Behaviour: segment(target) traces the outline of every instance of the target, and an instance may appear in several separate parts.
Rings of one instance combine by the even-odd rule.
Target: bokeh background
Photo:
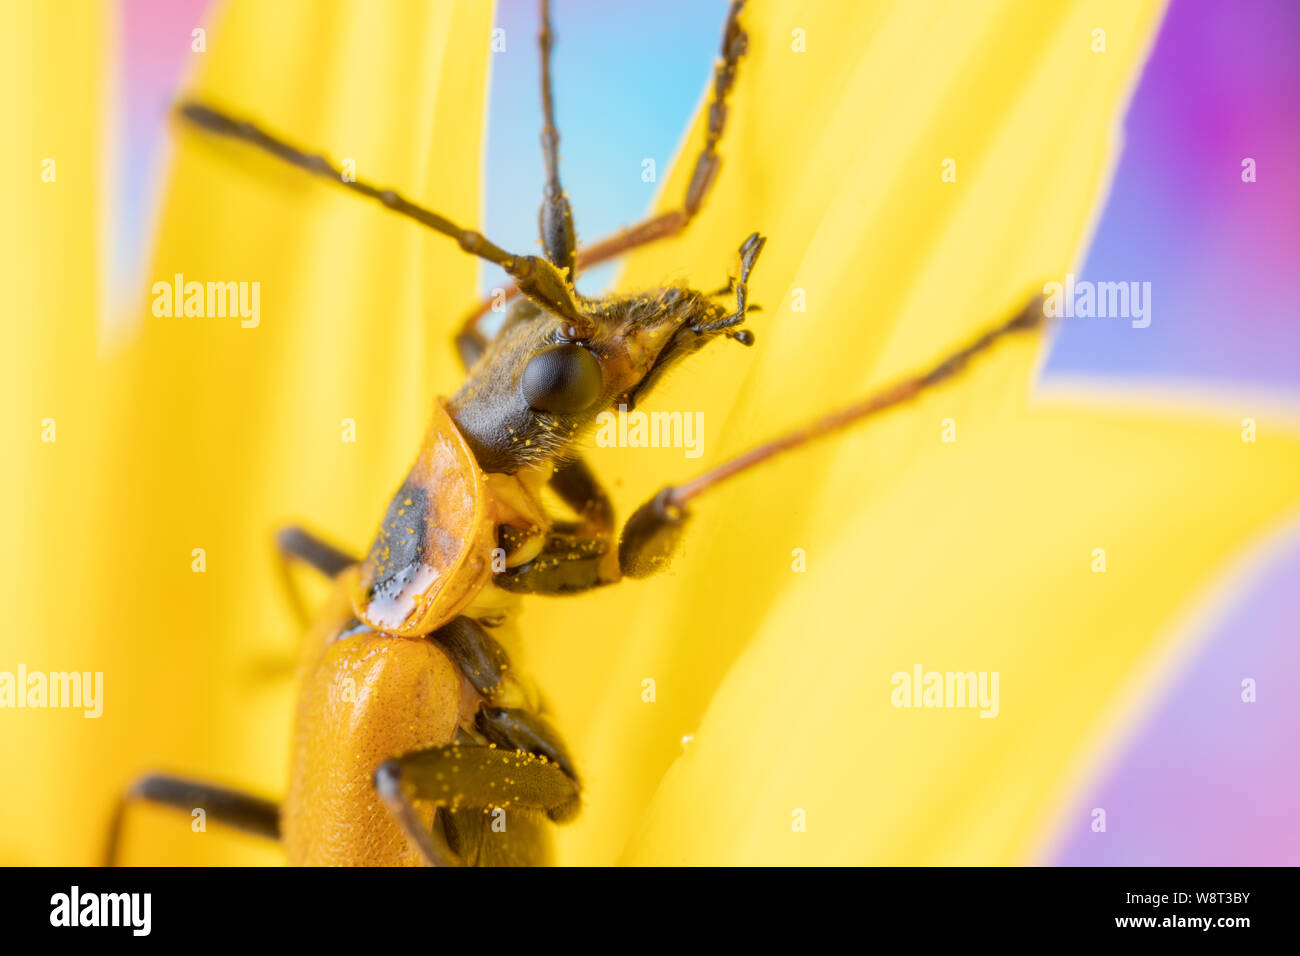
[[[1109,320],[1066,322],[1044,371],[1044,386],[1082,378],[1181,387],[1191,396],[1209,386],[1220,396],[1239,388],[1274,392],[1293,411],[1300,388],[1300,319],[1295,287],[1300,231],[1300,5],[1288,0],[1173,0],[1124,122],[1125,144],[1112,189],[1080,278],[1151,281],[1154,317],[1146,330]],[[1061,815],[1108,807],[1114,839],[1093,840],[1079,827],[1040,862],[1062,864],[1295,864],[1300,861],[1300,830],[1292,820],[1300,776],[1294,753],[1300,734],[1300,634],[1300,539],[1292,532],[1207,627],[1181,671]],[[646,157],[665,173],[707,81],[723,5],[687,0],[615,5],[596,0],[557,0],[556,86],[565,176],[583,237],[593,238],[637,219],[653,200],[657,183],[629,190]],[[116,195],[108,276],[121,308],[105,317],[104,340],[128,334],[149,253],[149,238],[170,155],[166,114],[193,61],[186,38],[207,19],[210,0],[121,0],[119,106],[114,122]],[[497,20],[506,33],[509,55],[494,57],[488,124],[484,232],[508,247],[531,248],[541,187],[536,86],[535,5],[529,0],[500,0]],[[1233,691],[1244,674],[1257,677],[1260,701],[1243,708]],[[1258,182],[1243,185],[1238,174],[1244,157],[1257,161]],[[503,281],[485,268],[484,290]],[[1070,151],[1069,141],[1044,143],[1042,148]]]

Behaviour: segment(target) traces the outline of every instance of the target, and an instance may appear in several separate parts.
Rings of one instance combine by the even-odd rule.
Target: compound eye
[[[522,393],[529,406],[538,411],[565,414],[580,412],[590,407],[602,395],[603,383],[599,361],[589,350],[577,344],[563,344],[550,347],[534,356],[525,367],[521,382]]]

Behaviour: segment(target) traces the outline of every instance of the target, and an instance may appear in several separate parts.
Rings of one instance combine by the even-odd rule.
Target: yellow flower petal
[[[11,5],[0,35],[0,72],[11,95],[4,97],[3,125],[16,139],[0,158],[7,198],[0,269],[11,300],[0,374],[0,435],[7,458],[0,472],[0,507],[7,540],[0,557],[6,623],[0,633],[0,670],[13,674],[21,664],[32,671],[93,670],[103,666],[103,656],[86,651],[81,637],[86,625],[76,611],[96,564],[85,551],[84,526],[96,511],[95,463],[103,442],[95,427],[96,320],[102,307],[102,259],[98,239],[104,218],[102,178],[105,168],[107,90],[102,82],[112,58],[104,40],[114,32],[112,5],[53,3]],[[102,743],[71,753],[66,742],[93,724],[79,713],[7,709],[0,714],[0,753],[7,785],[0,790],[0,863],[36,865],[74,858],[66,849],[70,829],[85,835],[84,780],[102,770]]]
[[[1140,695],[1181,635],[1168,626],[1229,562],[1300,498],[1300,433],[1274,431],[1256,445],[1241,442],[1239,416],[1208,421],[1128,404],[1107,411],[1057,399],[1036,402],[1028,409],[979,405],[975,395],[1026,369],[1028,349],[975,370],[961,389],[932,396],[900,421],[845,441],[825,491],[848,497],[864,484],[853,465],[885,459],[910,441],[933,446],[908,457],[907,481],[876,495],[870,478],[862,498],[840,513],[841,528],[811,527],[808,572],[791,577],[709,704],[692,741],[660,786],[624,859],[632,863],[985,865],[1034,863],[1085,762],[1096,756],[1098,730],[1153,699]],[[894,707],[892,676],[924,671],[998,673],[997,708],[944,709]],[[959,441],[939,446],[936,422],[958,408]],[[777,563],[785,556],[777,545],[754,544],[755,559]],[[794,830],[796,810],[806,816],[806,833]]]
[[[14,771],[65,765],[77,781],[29,815],[33,860],[89,863],[100,850],[112,797],[134,772],[161,768],[281,795],[291,732],[291,682],[257,675],[268,659],[290,659],[301,632],[274,573],[272,533],[296,520],[351,548],[368,539],[394,485],[415,454],[439,386],[450,392],[459,375],[450,337],[463,307],[475,299],[476,264],[448,241],[240,146],[177,129],[178,146],[149,281],[260,282],[260,325],[242,329],[238,318],[156,318],[142,297],[140,336],[106,373],[94,427],[104,430],[109,448],[96,469],[66,479],[95,484],[105,511],[87,516],[74,495],[42,515],[57,515],[55,539],[81,550],[96,572],[47,597],[76,611],[57,625],[84,658],[105,659],[106,711],[92,733],[78,725],[40,749],[24,747]],[[344,5],[240,2],[221,8],[190,92],[340,160],[355,159],[357,176],[393,186],[471,224],[478,222],[483,109],[491,9],[487,4]],[[142,809],[132,820],[125,859],[153,863],[283,859],[278,850],[216,834],[194,839],[174,815]],[[96,751],[112,754],[110,767],[84,773]],[[192,571],[194,549],[204,549],[205,572]],[[82,426],[61,422],[60,446]]]

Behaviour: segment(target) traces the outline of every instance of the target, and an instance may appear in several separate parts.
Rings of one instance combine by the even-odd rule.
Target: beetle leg
[[[556,766],[577,785],[579,781],[574,767],[565,745],[558,733],[544,717],[531,711],[517,708],[482,708],[476,716],[476,729],[490,742],[507,751],[520,751],[546,759]],[[573,818],[581,806],[576,788],[571,799],[547,808],[546,814],[552,821],[561,823]]]
[[[374,781],[375,789],[428,866],[457,865],[462,861],[448,845],[436,821],[443,810],[496,808],[546,812],[569,805],[577,798],[578,786],[556,763],[534,754],[491,747],[451,744],[415,751],[386,761],[375,770]],[[427,828],[420,819],[414,803],[419,799],[438,803],[435,825]]]
[[[487,347],[487,340],[483,333],[477,328],[477,320],[472,324],[466,324],[456,336],[454,342],[458,356],[461,361],[462,367],[466,372],[473,367]]]
[[[529,562],[494,575],[493,582],[502,589],[515,593],[574,594],[617,582],[621,577],[614,562],[612,542],[606,537],[581,537],[562,533],[551,534],[541,552]]]
[[[555,523],[542,552],[530,562],[495,575],[494,581],[499,587],[513,592],[559,594],[576,593],[616,582],[623,576],[644,577],[665,565],[675,547],[687,516],[685,509],[673,506],[669,497],[674,489],[666,489],[636,512],[623,528],[616,555],[613,548],[614,513],[611,501],[588,466],[579,458],[559,466],[551,480],[552,487],[581,518],[571,534],[555,533],[569,530],[563,523]]]
[[[132,803],[143,802],[184,810],[202,809],[216,821],[239,830],[275,840],[279,839],[279,806],[274,802],[240,791],[198,781],[168,775],[150,774],[137,779],[128,787],[115,808],[104,855],[104,865],[111,867],[117,865],[126,811]]]
[[[435,809],[434,825],[426,827],[421,820],[413,799],[403,785],[401,770],[397,762],[391,760],[377,768],[373,780],[376,791],[414,848],[418,851],[425,866],[434,867],[462,866],[463,862],[449,847],[436,824],[438,808]]]
[[[326,576],[332,578],[351,565],[358,563],[358,559],[299,526],[288,526],[278,531],[276,537],[277,550],[284,559],[295,558],[309,565]]]
[[[619,543],[619,563],[621,572],[628,577],[643,578],[666,567],[676,549],[684,530],[689,513],[681,506],[674,504],[672,496],[677,490],[672,487],[666,487],[634,512],[625,525]]]
[[[550,480],[550,485],[564,503],[570,507],[579,518],[578,526],[582,533],[590,536],[611,538],[614,530],[614,509],[608,495],[586,462],[579,458],[575,458],[558,465]]]
[[[327,577],[333,578],[346,568],[358,562],[356,558],[337,548],[310,532],[298,526],[287,526],[276,533],[277,566],[284,590],[297,618],[305,626],[310,616],[291,572],[291,562],[295,560],[303,562]]]
[[[582,459],[573,459],[560,465],[551,478],[551,486],[578,517],[577,523],[555,522],[540,554],[527,563],[497,574],[494,579],[497,585],[511,592],[557,594],[576,593],[616,582],[621,578],[613,551],[615,525],[612,502],[594,474]]]
[[[452,661],[480,695],[491,697],[497,690],[509,666],[508,658],[498,642],[473,618],[461,615],[428,636],[445,650]]]
[[[748,305],[748,283],[751,272],[767,240],[755,231],[742,244],[738,252],[739,270],[729,283],[730,289],[736,295],[736,311],[713,322],[695,328],[696,333],[705,334],[734,326],[744,321],[747,310],[754,308]],[[753,333],[748,333],[741,341],[748,345],[753,343]]]
[[[596,265],[648,244],[680,234],[698,213],[717,178],[722,161],[716,150],[725,129],[727,116],[726,98],[734,85],[740,59],[746,51],[748,38],[738,19],[745,0],[733,0],[724,27],[719,60],[715,68],[713,99],[709,108],[705,143],[695,159],[692,174],[680,208],[652,216],[633,226],[591,244],[578,251],[574,260],[574,274],[581,273]],[[456,340],[464,357],[466,347],[482,337],[477,324],[492,309],[496,296],[482,300],[464,320]],[[516,288],[504,289],[504,300],[508,301],[520,294]]]

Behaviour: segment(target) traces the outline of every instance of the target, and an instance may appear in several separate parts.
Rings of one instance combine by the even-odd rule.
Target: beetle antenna
[[[187,101],[179,106],[178,111],[181,117],[208,132],[242,141],[312,174],[326,178],[348,189],[379,202],[393,211],[457,241],[464,250],[506,268],[518,258],[500,248],[475,231],[464,229],[436,212],[417,205],[393,190],[379,188],[365,181],[346,175],[323,155],[305,152],[250,122],[237,119],[199,102]]]
[[[543,247],[549,261],[562,271],[569,282],[575,281],[575,229],[570,203],[560,183],[558,149],[560,137],[555,121],[554,99],[552,85],[551,64],[554,35],[551,24],[549,0],[540,0],[540,30],[538,36],[541,74],[540,78],[543,125],[541,140],[546,176],[543,201],[539,214],[539,227]]]
[[[817,419],[796,430],[755,447],[680,485],[664,489],[664,504],[677,509],[726,480],[780,455],[907,401],[960,373],[971,359],[987,351],[1000,340],[1016,333],[1035,330],[1046,323],[1043,296],[1034,297],[1012,318],[945,358],[926,373],[906,378],[867,398]]]
[[[722,159],[717,150],[727,123],[729,112],[727,101],[736,81],[740,60],[748,50],[748,36],[739,20],[746,0],[732,0],[724,26],[721,47],[712,79],[713,95],[707,110],[708,122],[703,147],[696,157],[681,206],[652,216],[614,234],[586,245],[574,258],[574,274],[644,246],[679,234],[695,219],[718,177]],[[478,322],[498,304],[495,294],[480,302],[462,321],[461,338],[472,339]],[[508,302],[515,297],[517,289],[506,289],[504,299]]]
[[[545,308],[563,316],[586,335],[595,328],[586,312],[579,296],[555,265],[539,257],[510,254],[476,231],[464,228],[435,212],[412,202],[394,190],[380,188],[366,181],[345,175],[323,155],[306,152],[250,122],[237,119],[198,102],[190,101],[181,104],[177,111],[184,119],[211,133],[242,141],[299,168],[380,203],[391,210],[455,240],[463,251],[500,266],[511,276],[523,294]]]

